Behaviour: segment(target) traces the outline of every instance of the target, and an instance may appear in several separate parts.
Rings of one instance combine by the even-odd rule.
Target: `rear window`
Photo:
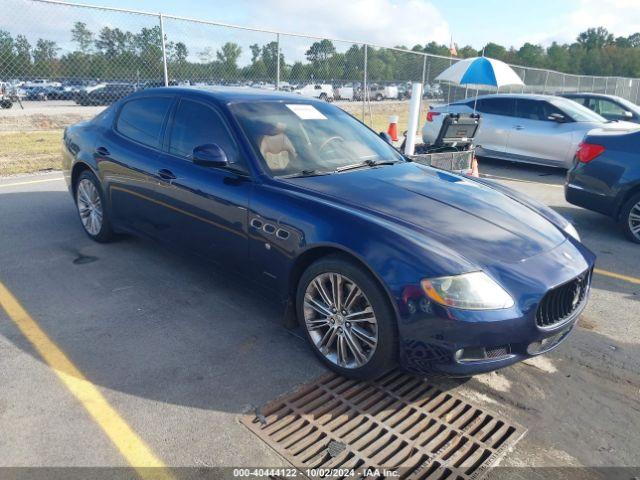
[[[130,139],[153,148],[159,148],[161,141],[161,133],[164,120],[172,102],[172,99],[168,97],[148,97],[146,98],[134,99],[125,103],[120,112],[116,126],[117,131]]]
[[[483,113],[506,116],[514,116],[515,112],[515,99],[500,97],[498,98],[487,98],[478,100],[476,108],[479,111]]]

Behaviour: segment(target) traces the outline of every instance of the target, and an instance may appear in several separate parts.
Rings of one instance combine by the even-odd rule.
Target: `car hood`
[[[408,162],[391,165],[320,176],[287,179],[287,182],[307,191],[316,193],[347,206],[383,216],[388,221],[404,224],[425,236],[425,244],[429,245],[431,239],[447,246],[475,263],[484,264],[499,261],[510,263],[517,262],[552,249],[566,240],[564,234],[553,224],[531,208],[486,185],[458,175]]]

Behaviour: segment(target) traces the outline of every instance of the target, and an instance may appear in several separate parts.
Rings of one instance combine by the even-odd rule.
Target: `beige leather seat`
[[[282,124],[276,126],[278,132],[273,135],[264,135],[260,142],[260,151],[267,164],[272,171],[279,171],[287,169],[291,162],[297,155],[294,147],[288,136],[284,132],[286,125]]]

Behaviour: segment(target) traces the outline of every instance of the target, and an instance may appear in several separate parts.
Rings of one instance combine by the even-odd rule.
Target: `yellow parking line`
[[[28,181],[16,182],[12,183],[0,184],[0,188],[17,186],[33,184],[49,182],[62,180],[65,178],[61,177],[58,177],[54,178],[49,178],[45,179]]]
[[[600,275],[609,277],[625,281],[631,283],[640,285],[640,278],[633,277],[620,274],[599,269],[594,269],[595,273]]]
[[[90,382],[78,369],[58,346],[50,339],[2,282],[0,282],[0,304],[7,314],[42,357],[45,362],[52,368],[60,380],[82,405],[101,428],[132,467],[136,469],[140,477],[144,479],[171,479],[172,477],[163,463],[108,402],[95,385]]]

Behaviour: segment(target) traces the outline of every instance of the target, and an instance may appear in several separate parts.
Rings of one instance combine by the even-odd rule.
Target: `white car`
[[[572,166],[574,156],[579,144],[588,132],[596,128],[608,130],[627,131],[640,128],[638,124],[627,122],[611,122],[583,106],[569,99],[548,95],[518,94],[496,94],[477,97],[476,110],[481,116],[480,126],[474,140],[478,155],[488,157],[512,161],[546,165],[568,169]],[[429,145],[436,140],[441,128],[443,118],[449,113],[473,113],[475,99],[471,98],[459,102],[431,108],[422,132],[424,142]]]
[[[355,97],[355,87],[351,84],[347,84],[349,85],[344,85],[334,89],[336,98],[338,100],[354,101]]]
[[[329,84],[309,84],[299,89],[294,92],[303,96],[311,97],[319,99],[330,102],[334,100],[334,93],[333,86]]]

